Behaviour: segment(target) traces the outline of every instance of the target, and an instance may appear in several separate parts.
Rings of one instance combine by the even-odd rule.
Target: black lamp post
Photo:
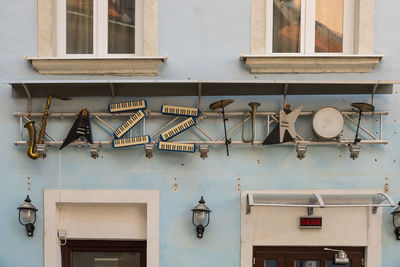
[[[399,239],[400,241],[400,201],[395,209],[391,214],[393,215],[393,225],[395,228],[395,233],[398,241]]]
[[[210,214],[211,210],[205,205],[205,202],[202,195],[200,201],[199,199],[199,204],[195,206],[192,210],[192,222],[195,227],[196,227],[197,235],[198,239],[203,237],[204,229],[208,226],[210,219]],[[205,221],[207,223],[204,225]]]
[[[36,221],[36,211],[39,211],[38,210],[31,202],[31,201],[28,194],[27,196],[24,203],[20,205],[17,209],[19,210],[19,222],[26,227],[27,235],[31,237],[33,236],[34,228],[35,230],[34,225]]]

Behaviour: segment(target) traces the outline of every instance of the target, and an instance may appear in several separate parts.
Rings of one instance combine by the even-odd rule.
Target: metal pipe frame
[[[312,146],[326,145],[337,146],[343,145],[348,146],[355,141],[351,139],[346,140],[336,141],[298,141],[276,144],[276,146],[295,146],[298,144],[304,144]],[[174,141],[174,143],[188,144],[203,145],[225,145],[225,141],[211,141],[192,140],[188,141]],[[363,144],[377,144],[381,145],[388,144],[388,140],[362,140],[358,143]],[[49,141],[44,143],[51,146],[56,145],[61,145],[63,141],[52,140],[54,141]],[[241,141],[236,141],[232,140],[232,145],[252,145]],[[94,141],[94,144],[99,144],[106,145],[111,144],[111,141]],[[25,145],[27,144],[27,141],[14,141],[14,144],[18,146]],[[254,141],[254,145],[262,145],[263,140]],[[82,145],[87,144],[84,142],[75,142],[70,145]],[[151,142],[154,144],[155,142]]]
[[[89,116],[112,117],[127,117],[132,116],[136,112],[119,113],[97,112],[91,112]],[[49,117],[53,118],[70,117],[75,117],[79,115],[79,112],[50,112]],[[15,112],[13,115],[16,117],[30,116],[35,117],[42,117],[43,113],[39,112],[32,113],[24,112]],[[217,111],[205,111],[201,113],[206,117],[222,117],[222,113]],[[269,116],[278,115],[280,112],[270,111],[257,111],[256,114],[258,116]],[[146,110],[147,118],[152,117],[169,116],[158,112],[153,112],[150,110]],[[387,111],[376,111],[372,112],[362,112],[362,115],[387,115],[390,113]],[[239,112],[225,112],[226,116],[233,117],[243,116],[243,113],[248,111]],[[341,113],[344,115],[358,115],[358,112],[354,111],[342,111]],[[300,116],[309,116],[315,113],[312,111],[304,111],[300,113]]]
[[[31,113],[32,113],[32,98],[29,90],[25,83],[22,83],[22,85],[27,95],[28,101],[28,108],[29,114]],[[27,115],[29,116],[31,116],[29,115]]]
[[[390,113],[387,111],[378,111],[374,112],[364,112],[363,115],[372,114],[379,115],[379,139],[364,127],[360,125],[360,129],[370,136],[372,139],[361,140],[360,144],[388,144],[388,141],[382,139],[383,133],[383,116]],[[324,145],[347,146],[353,143],[353,139],[345,139],[328,141],[312,140],[304,140],[304,138],[297,134],[298,140],[276,145],[295,146],[299,144],[312,145]],[[225,145],[224,136],[217,139],[214,138],[198,125],[192,128],[197,130],[210,140],[173,141],[184,144],[207,145]],[[94,112],[89,114],[107,127],[112,133],[116,130],[106,122],[103,118],[128,117],[135,113],[118,113],[114,114],[103,112]],[[41,117],[43,113],[37,113],[15,112],[13,116],[20,118],[19,127],[19,136],[18,141],[13,142],[17,146],[26,145],[27,142],[23,140],[23,130],[22,119],[29,120],[27,116],[37,117]],[[267,121],[267,136],[270,131],[270,124],[279,121],[277,112],[257,111],[258,119],[262,119]],[[50,113],[49,117],[54,118],[75,117],[80,114],[77,112],[56,112]],[[153,139],[182,116],[175,116],[150,136]],[[202,113],[201,117],[198,121],[211,117],[217,117],[222,116],[221,112],[207,111]],[[358,125],[350,116],[359,114],[357,112],[351,111],[344,111],[340,113],[346,118],[353,124]],[[229,136],[242,126],[251,117],[247,117],[229,130],[227,134]],[[55,139],[52,135],[45,133],[52,141],[44,142],[50,146],[60,146],[62,142]],[[169,117],[159,112],[151,112],[148,109],[146,119],[153,117]],[[226,112],[227,116],[236,117],[241,116],[248,111],[243,112]],[[232,145],[250,145],[240,140],[232,140]],[[105,145],[111,145],[111,140],[105,141],[95,141],[94,144]],[[143,119],[141,132],[144,136],[146,132],[146,121]],[[306,116],[311,116],[315,112],[305,111],[299,115]],[[71,144],[80,146],[87,145],[87,142],[82,142],[78,141]],[[263,140],[255,140],[253,145],[262,145]],[[153,140],[152,143],[154,144],[159,140]]]

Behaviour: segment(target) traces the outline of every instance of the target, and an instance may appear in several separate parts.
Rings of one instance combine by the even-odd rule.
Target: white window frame
[[[293,55],[299,56],[300,55],[316,55],[320,56],[327,55],[335,55],[354,54],[354,39],[355,17],[355,0],[344,0],[343,13],[343,52],[339,53],[325,53],[315,52],[315,24],[316,0],[301,0],[300,38],[300,53],[285,53],[273,52],[273,6],[274,0],[266,0],[266,53],[269,55],[279,55],[283,56],[288,55],[288,56]],[[311,35],[311,38],[307,37]]]
[[[93,54],[66,54],[66,47],[66,0],[57,0],[57,57],[80,58],[128,58],[143,55],[143,12],[144,14],[143,0],[135,0],[135,54],[108,54],[108,0],[93,0]]]

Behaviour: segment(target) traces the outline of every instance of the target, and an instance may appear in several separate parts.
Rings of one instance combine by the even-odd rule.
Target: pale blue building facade
[[[0,266],[61,266],[58,260],[46,262],[49,244],[46,235],[54,227],[45,224],[47,213],[45,192],[110,190],[117,195],[119,191],[142,192],[155,192],[157,209],[146,212],[155,216],[144,222],[145,241],[153,247],[147,248],[157,259],[147,260],[148,266],[228,266],[236,267],[253,266],[247,259],[246,243],[255,240],[250,246],[297,246],[301,243],[275,240],[268,243],[268,236],[259,239],[248,236],[248,228],[255,227],[245,216],[260,216],[259,225],[265,220],[263,207],[253,207],[249,215],[245,214],[247,192],[270,192],[286,194],[292,189],[295,194],[305,191],[344,193],[344,197],[362,191],[387,193],[396,204],[400,200],[398,123],[400,54],[400,37],[396,32],[400,2],[394,0],[382,1],[356,1],[355,14],[364,8],[363,4],[373,4],[372,53],[358,53],[356,49],[371,49],[355,43],[352,59],[339,63],[323,62],[325,71],[306,73],[314,61],[302,62],[277,73],[267,68],[274,63],[259,63],[273,56],[261,52],[257,40],[256,11],[260,1],[170,1],[161,0],[152,7],[157,19],[156,45],[143,52],[144,66],[152,56],[160,66],[151,74],[106,75],[76,74],[39,74],[32,64],[39,58],[61,58],[55,51],[41,57],[39,33],[41,1],[3,1],[0,19],[1,55],[0,68],[1,120],[3,127],[0,136],[2,150],[0,163],[2,172]],[[86,108],[92,113],[107,113],[107,105],[113,102],[112,89],[114,85],[116,102],[145,98],[148,104],[146,123],[138,125],[132,133],[154,135],[152,141],[156,143],[159,129],[175,117],[159,114],[161,105],[197,107],[207,115],[198,120],[198,124],[217,144],[194,127],[173,139],[183,141],[197,140],[195,153],[166,152],[153,148],[151,159],[146,158],[143,146],[115,149],[104,143],[96,160],[90,156],[89,146],[70,145],[59,151],[56,145],[50,146],[45,159],[30,160],[26,154],[27,131],[21,127],[26,121],[15,113],[29,113],[30,103],[23,86],[32,94],[32,112],[43,112],[47,93],[72,97],[69,101],[52,100],[50,112],[71,113]],[[362,143],[358,159],[350,159],[349,147],[342,144],[308,144],[304,160],[297,159],[296,144],[282,145],[241,144],[241,127],[232,132],[228,158],[224,145],[222,116],[210,114],[209,104],[222,99],[235,100],[226,109],[229,119],[227,123],[228,132],[242,121],[242,113],[250,110],[249,102],[259,102],[258,111],[266,113],[257,117],[255,136],[259,142],[267,137],[267,112],[278,112],[285,101],[293,107],[303,106],[303,111],[315,112],[324,107],[335,107],[342,111],[352,111],[351,102],[371,102],[374,87],[373,105],[382,115],[363,115],[362,125],[381,142]],[[344,240],[343,247],[354,246],[380,250],[370,254],[367,266],[398,267],[400,259],[398,253],[400,243],[395,237],[391,213],[395,207],[380,207],[374,217],[378,226],[359,219],[367,232],[358,245]],[[38,209],[34,237],[28,237],[23,226],[19,225],[17,208],[28,194]],[[197,238],[191,211],[202,195],[212,212],[203,238]],[[75,118],[67,115],[63,118],[48,118],[47,129],[59,142],[66,136]],[[300,116],[295,125],[297,133],[306,141],[318,141],[312,131],[312,113]],[[107,142],[113,137],[110,129],[93,115],[91,119],[93,140]],[[355,126],[345,117],[344,130],[340,140],[345,141],[354,138]],[[124,118],[98,115],[115,129],[124,122]],[[67,207],[60,224],[65,228],[74,219]],[[301,246],[322,246],[317,233]],[[200,141],[208,142],[208,159],[200,158]],[[250,64],[253,55],[257,63],[265,70],[252,70]],[[245,125],[245,139],[251,135],[251,118]],[[156,241],[149,240],[149,229],[158,229]],[[374,140],[369,134],[360,130],[361,140]],[[362,211],[370,214],[369,208],[356,208],[354,217]],[[340,241],[334,240],[326,246],[340,247]],[[370,239],[370,232],[380,232],[376,240]],[[363,35],[354,30],[354,35],[362,41]],[[328,226],[331,215],[322,215]],[[135,239],[135,233],[128,233],[127,240]],[[372,69],[360,73],[359,66]],[[260,235],[266,234],[267,230],[260,226]],[[40,116],[35,116],[36,124],[40,125]],[[307,210],[297,207],[305,217]],[[359,63],[359,58],[364,58],[369,63]],[[342,67],[353,70],[339,73]],[[108,61],[97,66],[111,66]],[[27,190],[27,176],[32,182]],[[108,235],[97,239],[113,239]],[[297,235],[304,235],[296,226]],[[300,68],[292,74],[290,68]],[[126,68],[137,68],[135,63]],[[106,211],[104,226],[109,216]],[[65,201],[68,207],[74,201]],[[154,205],[147,201],[146,208]],[[368,61],[370,55],[376,63]],[[348,116],[356,121],[357,116]],[[146,41],[146,21],[144,33]]]

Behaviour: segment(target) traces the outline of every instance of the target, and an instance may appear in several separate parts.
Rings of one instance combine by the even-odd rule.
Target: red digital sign
[[[300,228],[307,228],[316,229],[322,228],[322,217],[300,217]]]

